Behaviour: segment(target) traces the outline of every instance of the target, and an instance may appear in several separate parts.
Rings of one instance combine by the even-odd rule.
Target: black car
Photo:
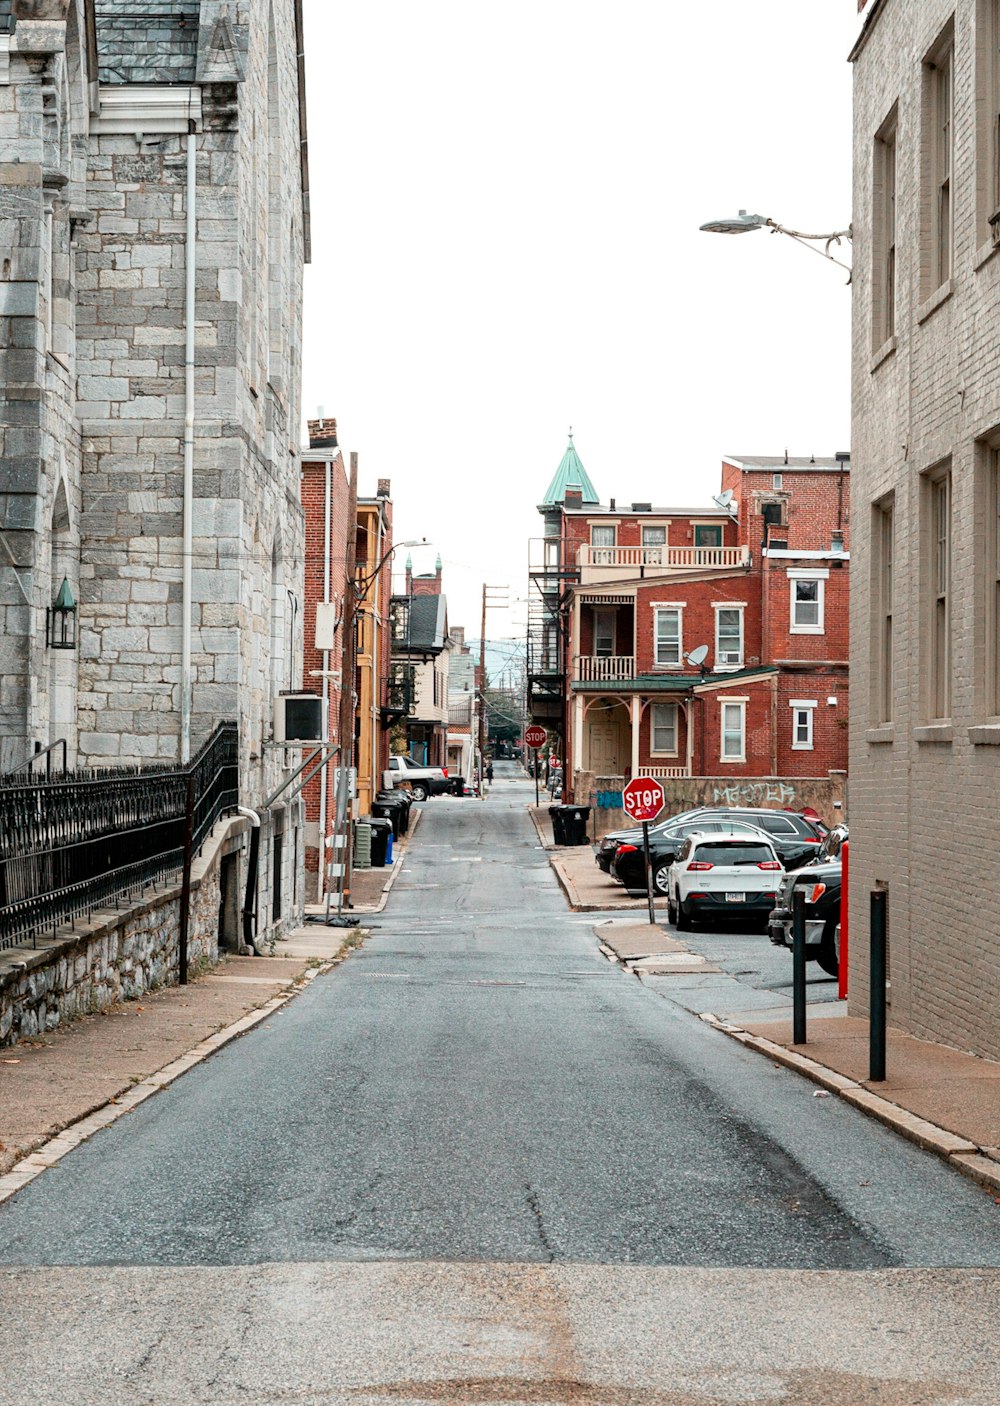
[[[796,869],[816,857],[827,829],[822,822],[798,813],[758,808],[712,807],[688,812],[674,820],[650,829],[650,851],[654,890],[665,896],[667,892],[667,873],[685,837],[697,830],[713,833],[730,829],[735,825],[747,825],[765,833],[773,842],[785,870]],[[641,829],[617,832],[614,838],[617,847],[608,862],[608,871],[632,894],[645,892],[645,876]]]
[[[772,944],[792,947],[792,901],[794,890],[801,886],[805,896],[805,960],[815,960],[828,975],[836,977],[839,973],[839,929],[841,910],[842,878],[841,848],[848,835],[847,826],[836,826],[826,837],[815,860],[784,878],[778,890],[776,904],[769,917],[769,936]]]
[[[713,814],[713,819],[695,818],[657,836],[650,835],[650,857],[654,891],[663,896],[667,894],[669,870],[687,835],[698,832],[713,834],[724,832],[744,833],[749,837],[764,836],[771,841],[784,870],[794,870],[812,860],[817,852],[817,843],[797,835],[770,835],[761,825],[740,819],[718,818]],[[641,836],[619,847],[612,865],[612,873],[632,895],[644,893],[646,888],[643,847]]]
[[[635,842],[637,836],[641,843],[642,835],[642,827],[630,827],[609,833],[602,837],[595,848],[595,863],[606,873],[611,873],[611,864],[620,845]],[[648,827],[650,836],[659,835],[695,816],[705,814],[705,808],[701,807],[682,812]]]

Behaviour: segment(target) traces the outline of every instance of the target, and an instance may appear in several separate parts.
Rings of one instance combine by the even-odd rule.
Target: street
[[[991,1306],[1000,1285],[1000,1210],[988,1194],[862,1114],[706,1027],[679,1001],[649,989],[599,955],[592,916],[569,913],[525,811],[534,791],[513,763],[500,763],[489,798],[430,801],[408,859],[366,945],[273,1018],[95,1137],[0,1209],[2,1401],[97,1403],[571,1402],[679,1406],[701,1403],[995,1403],[1000,1394]],[[753,994],[790,979],[789,959],[765,938],[700,932],[689,941]]]

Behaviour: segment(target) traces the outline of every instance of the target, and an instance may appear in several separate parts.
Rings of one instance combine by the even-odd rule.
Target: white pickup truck
[[[423,801],[430,795],[438,795],[448,790],[450,785],[447,769],[440,767],[421,767],[408,756],[404,754],[390,757],[389,768],[383,775],[384,786],[388,789],[405,781],[410,787],[414,800]]]

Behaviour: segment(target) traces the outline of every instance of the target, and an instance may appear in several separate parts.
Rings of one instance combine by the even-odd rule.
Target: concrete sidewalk
[[[549,862],[574,912],[634,912],[639,914],[648,910],[646,896],[634,899],[629,898],[624,888],[598,868],[591,844],[575,847],[555,847],[547,806],[529,806],[529,812],[542,846],[548,852]],[[655,910],[666,910],[666,897],[653,899]]]
[[[730,1013],[748,1004],[749,988],[689,949],[672,931],[639,920],[613,919],[595,924],[593,931],[601,951],[669,1000],[673,1000],[731,1038],[819,1084],[817,1095],[837,1095],[938,1156],[995,1193],[1000,1193],[1000,1064],[914,1037],[896,1028],[887,1032],[886,1081],[874,1083],[868,1079],[869,1021],[847,1015],[846,1003],[828,1002],[807,1006],[807,1044],[793,1044],[791,999],[780,997],[780,1008],[748,1015],[719,1015],[690,1000],[692,983],[704,1002],[719,999]],[[687,978],[671,995],[671,977]]]

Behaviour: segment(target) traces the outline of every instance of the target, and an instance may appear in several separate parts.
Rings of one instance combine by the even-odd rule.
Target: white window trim
[[[745,618],[746,602],[730,601],[719,601],[710,603],[715,613],[714,646],[715,672],[735,671],[744,667],[746,654],[745,631]],[[719,614],[720,610],[735,610],[739,612],[740,618],[740,660],[735,663],[730,662],[722,663],[719,659]]]
[[[599,522],[590,525],[590,538],[589,545],[593,547],[608,549],[617,545],[617,523],[611,523]],[[595,528],[602,529],[610,528],[614,539],[612,543],[595,543],[593,539],[593,535]]]
[[[818,705],[818,700],[800,700],[789,700],[789,706],[792,711],[792,735],[791,750],[814,750],[814,741],[813,714]],[[798,712],[804,712],[807,718],[808,726],[808,739],[804,742],[796,741],[797,725],[797,716]]]
[[[652,703],[650,709],[650,756],[677,757],[679,754],[679,729],[680,711],[679,706],[675,701],[665,703]],[[664,750],[655,748],[655,710],[662,707],[674,709],[674,745],[673,749]]]
[[[655,521],[647,521],[640,522],[640,539],[639,543],[640,547],[647,547],[664,546],[669,544],[669,529],[670,525],[669,520]],[[647,528],[663,529],[664,539],[663,543],[652,544],[648,544],[643,541],[643,536]]]
[[[650,603],[653,614],[653,663],[654,671],[682,668],[684,661],[684,654],[683,631],[685,602],[676,602],[665,601]],[[678,659],[676,663],[660,663],[657,659],[657,612],[661,610],[672,610],[678,612]]]
[[[720,696],[718,700],[720,705],[719,721],[720,725],[720,763],[730,765],[744,764],[746,760],[746,707],[749,696],[731,697]],[[739,756],[725,755],[725,719],[727,706],[734,706],[740,709],[740,727],[741,751]]]
[[[829,577],[829,569],[787,568],[789,584],[789,634],[804,634],[821,635],[825,634],[825,583]],[[814,625],[804,625],[795,623],[796,585],[797,581],[815,581],[821,584],[818,593],[818,623]]]

